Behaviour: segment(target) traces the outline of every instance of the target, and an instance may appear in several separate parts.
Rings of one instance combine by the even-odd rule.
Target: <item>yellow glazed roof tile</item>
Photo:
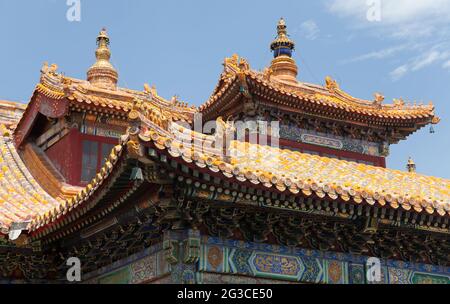
[[[13,223],[26,223],[60,205],[61,201],[56,200],[45,192],[28,171],[17,152],[11,139],[5,127],[1,125],[2,133],[0,137],[0,166],[1,170],[0,175],[0,231],[6,233]]]
[[[175,124],[168,132],[155,132],[151,126],[147,126],[147,131],[140,135],[141,140],[154,142],[157,148],[163,150],[167,149],[171,157],[180,157],[188,163],[194,163],[201,168],[208,168],[214,172],[221,172],[227,177],[233,177],[241,181],[248,181],[254,184],[260,184],[268,188],[276,188],[280,191],[295,194],[302,193],[307,196],[315,194],[321,197],[327,196],[332,199],[340,198],[346,201],[352,199],[355,204],[366,203],[372,205],[376,203],[380,206],[388,205],[396,209],[400,207],[406,210],[425,211],[430,214],[450,215],[450,180],[413,173],[372,166],[336,159],[301,153],[296,151],[279,149],[273,147],[236,141],[232,141],[228,149],[228,157],[221,157],[221,151],[214,148],[214,137],[190,131]],[[193,138],[190,145],[186,138]]]
[[[221,98],[234,81],[242,80],[246,78],[253,81],[267,93],[271,91],[300,100],[305,100],[313,104],[340,109],[344,111],[382,118],[402,120],[411,120],[423,118],[434,118],[433,123],[439,123],[439,118],[434,115],[434,107],[431,103],[427,105],[408,104],[402,99],[394,99],[393,104],[386,104],[384,98],[381,94],[375,94],[374,100],[366,100],[354,97],[342,90],[337,82],[329,77],[327,77],[323,86],[296,81],[296,83],[288,82],[273,75],[269,68],[262,72],[251,70],[246,60],[234,54],[231,58],[226,58],[224,64],[225,68],[220,81],[213,93],[206,103],[199,107],[200,112],[205,111]]]

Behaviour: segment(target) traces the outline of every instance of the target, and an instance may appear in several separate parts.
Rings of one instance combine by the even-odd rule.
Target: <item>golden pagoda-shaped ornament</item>
[[[96,62],[89,69],[87,73],[87,79],[92,85],[107,89],[116,89],[117,85],[118,78],[118,74],[116,70],[110,62],[111,52],[109,48],[110,39],[107,34],[106,29],[103,28],[100,32],[97,38],[97,49],[95,53],[96,57]]]
[[[297,65],[295,61],[292,57],[292,53],[295,48],[295,44],[288,36],[287,31],[287,27],[284,19],[282,18],[278,21],[277,30],[277,35],[276,39],[272,42],[270,47],[274,54],[274,58],[271,64],[270,68],[272,72],[272,76],[276,77],[281,80],[287,81],[288,82],[297,83],[297,79],[298,69]]]

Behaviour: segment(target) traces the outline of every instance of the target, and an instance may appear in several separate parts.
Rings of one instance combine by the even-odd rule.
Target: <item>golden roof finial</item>
[[[277,36],[275,40],[271,43],[270,47],[274,54],[274,59],[270,67],[273,72],[273,76],[277,77],[288,82],[297,83],[298,68],[294,59],[292,59],[292,53],[295,47],[295,43],[289,38],[287,32],[287,28],[285,20],[282,17],[277,24]]]
[[[87,78],[89,82],[93,85],[109,89],[115,89],[117,85],[118,77],[118,73],[109,61],[111,57],[111,52],[109,48],[110,40],[107,33],[104,27],[100,32],[97,38],[97,49],[95,53],[96,57],[96,61],[92,67],[88,70],[87,74]]]
[[[277,57],[281,55],[288,55],[290,58],[295,47],[295,43],[291,40],[289,38],[287,32],[287,27],[284,18],[281,18],[278,23],[277,26],[277,35],[276,39],[272,42],[271,46],[271,50],[274,51],[274,56]]]
[[[412,173],[416,172],[416,165],[412,158],[410,156],[407,163],[407,168],[408,172]]]
[[[278,23],[277,27],[278,33],[278,37],[285,36],[287,35],[287,28],[286,23],[283,17],[281,17]]]

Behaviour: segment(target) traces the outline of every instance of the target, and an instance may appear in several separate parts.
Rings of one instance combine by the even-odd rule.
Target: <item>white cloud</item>
[[[379,40],[395,42],[394,46],[379,50],[369,52],[352,59],[345,61],[349,63],[357,61],[391,58],[402,53],[403,58],[399,56],[394,58],[405,61],[390,73],[392,80],[398,80],[411,72],[416,72],[437,63],[442,63],[442,67],[450,69],[450,62],[445,62],[450,56],[448,52],[450,48],[450,0],[323,0],[326,4],[328,11],[349,21],[355,31],[363,31]],[[369,11],[377,7],[376,3],[380,3],[380,22],[370,22],[367,17]]]
[[[397,68],[393,71],[390,74],[392,80],[396,81],[400,79],[408,73],[409,69],[407,65],[403,65]]]
[[[444,55],[436,51],[432,51],[422,56],[414,61],[411,67],[412,72],[413,71],[417,71],[422,69],[434,63],[442,57]]]
[[[441,18],[450,19],[450,0],[379,0],[381,4],[381,23],[397,24],[401,24],[413,22],[415,23],[424,19],[434,18],[435,20]],[[347,17],[355,17],[360,20],[365,22],[369,22],[366,17],[369,9],[374,7],[374,3],[378,0],[366,1],[368,0],[329,0],[327,3],[328,8],[331,12]]]
[[[315,21],[311,20],[307,20],[300,25],[300,32],[305,38],[309,40],[313,40],[317,39],[320,32],[320,30],[318,26]]]
[[[384,59],[391,57],[408,48],[409,44],[403,44],[405,45],[400,45],[387,48],[375,51],[370,52],[366,54],[355,57],[344,61],[343,63],[350,63],[363,61],[367,60]]]
[[[450,69],[450,60],[448,61],[447,61],[441,66],[445,69]]]
[[[415,72],[423,69],[438,62],[448,60],[450,57],[450,52],[446,51],[442,52],[437,50],[431,50],[431,51],[424,53],[413,59],[409,62],[397,68],[393,71],[390,74],[392,80],[396,81],[400,79],[406,75],[411,72]],[[448,64],[448,68],[450,68],[450,60],[443,64],[443,68],[446,68],[446,64]]]

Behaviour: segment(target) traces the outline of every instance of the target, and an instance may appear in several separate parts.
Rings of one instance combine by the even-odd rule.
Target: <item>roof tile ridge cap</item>
[[[115,97],[119,97],[126,98],[131,100],[135,97],[130,93],[120,89],[112,90],[94,86],[90,84],[88,84],[82,83],[84,84],[79,84],[83,86],[83,88],[88,92],[84,94],[92,93],[96,94],[97,92],[102,97],[109,98],[104,96],[104,95],[108,96],[112,99],[121,100],[118,98],[113,98]]]
[[[334,91],[335,98],[336,97],[343,97],[342,101],[348,101],[355,105],[365,107],[367,107],[367,109],[371,109],[379,111],[381,109],[375,109],[373,105],[373,101],[371,101],[364,99],[355,97],[343,90],[339,88]],[[384,106],[386,105],[381,105],[382,108],[386,107]]]
[[[186,104],[188,105],[184,106],[175,105],[170,101],[161,96],[157,95],[155,96],[151,96],[154,97],[150,99],[148,98],[144,99],[144,101],[151,103],[155,101],[154,99],[156,99],[156,102],[161,104],[158,104],[171,110],[175,110],[179,113],[185,113],[186,110],[191,110],[193,105],[191,106],[189,106],[189,102],[186,102]],[[194,108],[197,109],[197,108],[198,107]]]
[[[392,103],[388,104],[381,104],[381,108],[375,108],[373,103],[373,101],[368,100],[361,98],[355,97],[340,88],[339,88],[334,91],[334,94],[344,98],[343,101],[349,101],[359,106],[362,106],[374,112],[387,111],[385,112],[398,111],[412,113],[423,110],[425,111],[429,110],[433,111],[435,107],[432,105],[418,105],[414,108],[409,106],[399,107]]]
[[[270,79],[260,78],[254,78],[255,80],[260,81],[271,89],[280,91],[282,93],[288,93],[297,97],[301,97],[301,95],[303,95],[307,94],[312,95],[317,92],[313,91],[311,88],[301,87],[283,82],[275,77],[270,77]],[[309,92],[303,92],[299,90],[302,89]]]

